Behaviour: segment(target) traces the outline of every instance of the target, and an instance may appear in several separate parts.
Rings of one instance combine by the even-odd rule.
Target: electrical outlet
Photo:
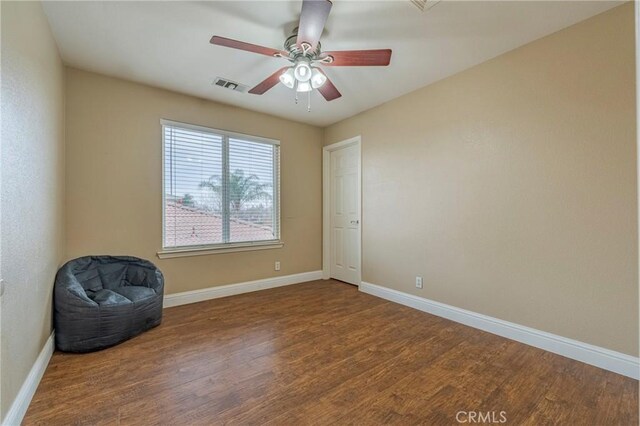
[[[280,261],[276,261],[274,266],[274,270],[276,271],[280,271],[281,268]]]
[[[416,276],[416,279],[415,284],[416,288],[422,289],[423,287],[423,278],[419,276]]]

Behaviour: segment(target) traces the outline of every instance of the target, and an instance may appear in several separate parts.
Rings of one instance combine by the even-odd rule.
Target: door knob
[[[349,222],[353,225],[355,225],[359,224],[359,220],[352,220]]]

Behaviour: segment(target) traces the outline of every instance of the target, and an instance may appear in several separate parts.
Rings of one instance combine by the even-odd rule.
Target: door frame
[[[330,156],[331,152],[353,146],[357,146],[357,192],[359,201],[358,206],[358,215],[360,223],[358,227],[357,236],[358,249],[360,253],[358,269],[358,281],[356,285],[360,286],[362,278],[362,179],[361,136],[360,135],[329,145],[323,147],[323,238],[322,279],[326,280],[330,279],[331,239],[331,234],[330,230],[331,224],[330,210],[331,194],[331,181]]]

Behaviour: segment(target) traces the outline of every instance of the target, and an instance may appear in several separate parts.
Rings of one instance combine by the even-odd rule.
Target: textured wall
[[[363,166],[363,280],[636,356],[638,352],[638,278],[634,24],[633,3],[628,3],[451,77],[329,127],[325,132],[326,145],[361,133]],[[424,290],[414,288],[416,275],[424,276]]]
[[[90,254],[128,254],[150,259],[160,267],[166,276],[166,293],[173,293],[227,284],[321,269],[321,169],[322,129],[151,87],[73,69],[67,69],[66,127],[67,137],[67,254],[69,258]],[[162,246],[161,118],[281,140],[281,237],[285,245],[280,249],[210,255],[159,260],[155,254]],[[281,260],[281,272],[274,271],[274,260]]]
[[[63,258],[64,226],[64,69],[41,6],[39,2],[4,2],[0,3],[2,44],[1,49],[2,84],[1,93],[2,132],[1,153],[1,274],[7,286],[1,302],[1,392],[2,396],[1,411],[4,418],[51,331],[51,300],[54,275]]]

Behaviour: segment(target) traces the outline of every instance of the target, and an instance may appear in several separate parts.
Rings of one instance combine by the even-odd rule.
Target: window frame
[[[157,252],[157,256],[162,259],[167,258],[193,256],[244,251],[260,250],[282,248],[284,244],[281,237],[280,174],[280,141],[278,140],[208,127],[165,119],[160,119],[160,125],[162,140],[162,174],[161,178],[162,206],[162,233],[161,250]],[[165,177],[166,151],[165,126],[169,126],[213,134],[223,137],[223,172],[225,180],[228,173],[228,157],[229,139],[238,139],[258,143],[273,145],[276,149],[273,156],[273,173],[274,177],[273,188],[273,215],[275,239],[240,242],[232,242],[202,245],[180,246],[165,247],[166,215],[165,209],[166,205]]]

